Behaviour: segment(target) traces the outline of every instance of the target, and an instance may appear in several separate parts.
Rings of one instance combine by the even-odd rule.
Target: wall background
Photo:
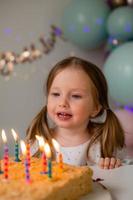
[[[25,132],[28,125],[37,112],[40,110],[45,101],[45,98],[43,92],[43,84],[46,79],[47,75],[49,71],[56,62],[63,58],[68,56],[72,53],[77,56],[84,58],[93,62],[100,67],[102,67],[104,60],[104,53],[102,48],[91,51],[85,51],[75,46],[69,42],[65,42],[58,38],[54,49],[47,55],[43,55],[42,58],[37,60],[32,63],[27,63],[23,64],[15,65],[14,74],[7,78],[0,76],[0,130],[5,129],[7,136],[10,150],[10,154],[12,154],[14,150],[14,141],[11,134],[11,128],[15,128],[15,131],[19,133],[20,138],[25,139]],[[66,1],[58,0],[25,0],[21,1],[15,0],[0,0],[0,52],[9,51],[7,50],[13,51],[17,53],[21,53],[24,47],[29,47],[32,42],[36,45],[36,47],[41,49],[42,47],[39,42],[38,38],[43,35],[49,36],[50,29],[50,25],[54,24],[60,27],[62,14],[64,9],[68,5],[71,0],[64,0]],[[0,136],[0,153],[2,150],[2,142]]]

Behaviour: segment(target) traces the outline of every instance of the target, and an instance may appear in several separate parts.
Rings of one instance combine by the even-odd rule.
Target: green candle
[[[16,162],[20,162],[21,160],[19,158],[19,145],[17,140],[15,143],[15,160]]]
[[[18,140],[18,136],[14,130],[15,129],[11,129],[11,131],[15,141],[15,162],[20,162],[21,160],[19,158],[19,147]]]

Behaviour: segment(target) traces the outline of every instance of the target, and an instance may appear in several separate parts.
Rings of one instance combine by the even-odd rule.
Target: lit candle
[[[1,166],[1,159],[0,161],[0,174],[4,174],[3,173]]]
[[[26,183],[30,183],[31,182],[30,175],[29,167],[27,157],[27,149],[24,141],[22,139],[20,142],[22,153],[24,157],[25,161],[24,160],[25,168],[25,173]]]
[[[1,166],[1,159],[0,161],[0,174],[4,174],[3,173]]]
[[[47,164],[46,155],[44,149],[45,142],[44,141],[43,137],[36,135],[36,139],[38,140],[39,144],[40,151],[42,152],[42,172],[40,173],[45,174],[47,173]]]
[[[26,149],[27,151],[26,152],[28,153],[26,153],[28,165],[30,168],[30,162],[31,164],[30,160],[30,156],[31,158],[30,153],[30,145],[27,141],[26,145]]]
[[[19,150],[18,137],[17,133],[13,130],[15,129],[11,129],[12,134],[15,141],[15,162],[20,162],[21,160],[19,158]]]
[[[55,149],[58,155],[58,160],[57,160],[59,164],[59,173],[62,173],[63,169],[63,157],[61,152],[60,151],[60,146],[58,142],[54,139],[52,139],[52,142]]]
[[[7,144],[7,138],[4,130],[2,130],[2,137],[4,144],[5,142],[4,149],[4,178],[7,179],[8,179],[8,174],[9,160],[9,154],[8,156],[9,152]]]
[[[44,148],[46,155],[48,163],[47,165],[48,167],[48,171],[47,174],[48,172],[48,177],[51,178],[52,178],[52,166],[51,153],[50,147],[48,143],[45,143]]]

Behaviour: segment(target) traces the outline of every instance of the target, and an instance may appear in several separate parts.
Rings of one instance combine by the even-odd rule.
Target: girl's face
[[[51,86],[48,96],[47,108],[49,116],[56,125],[61,128],[66,128],[71,129],[78,128],[82,128],[86,129],[90,117],[94,117],[99,111],[99,108],[96,108],[96,107],[93,100],[91,83],[90,79],[86,73],[82,70],[81,69],[67,68],[57,74],[54,79]]]

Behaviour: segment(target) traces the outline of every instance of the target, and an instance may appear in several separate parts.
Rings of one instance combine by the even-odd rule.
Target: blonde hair
[[[101,105],[101,109],[97,116],[100,116],[105,109],[107,112],[107,117],[105,122],[101,124],[92,122],[89,122],[88,127],[89,133],[91,133],[91,139],[88,148],[88,153],[90,148],[95,142],[99,141],[101,145],[101,156],[104,157],[111,157],[116,150],[119,149],[123,148],[124,144],[124,133],[119,121],[113,111],[109,108],[108,97],[108,89],[106,80],[103,73],[102,72],[97,66],[88,61],[75,57],[69,57],[57,63],[51,70],[47,79],[46,86],[46,95],[48,95],[53,81],[56,75],[64,69],[72,67],[76,69],[80,69],[82,70],[87,74],[91,81],[92,89],[93,87],[92,93],[95,104],[96,105]],[[35,135],[37,134],[42,135],[52,146],[51,138],[52,140],[51,132],[48,124],[47,115],[47,106],[44,106],[42,109],[33,120],[27,130],[27,139],[30,140],[34,141],[35,139]]]

